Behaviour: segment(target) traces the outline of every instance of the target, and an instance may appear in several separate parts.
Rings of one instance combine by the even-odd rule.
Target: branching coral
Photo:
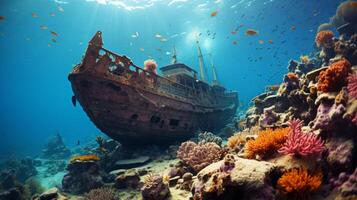
[[[282,146],[286,140],[290,129],[288,128],[277,128],[279,129],[271,130],[273,129],[268,129],[261,131],[256,139],[248,141],[246,145],[246,154],[248,158],[254,158],[255,156],[259,156],[260,158],[264,158],[270,155],[275,153],[278,149],[282,147]]]
[[[319,172],[315,174],[309,174],[309,172],[305,169],[300,168],[302,169],[293,169],[287,172],[286,172],[278,179],[277,186],[284,194],[295,195],[296,195],[301,198],[309,193],[317,191],[321,185],[322,181],[322,174],[323,173]]]
[[[332,40],[334,36],[333,32],[332,31],[324,30],[325,31],[321,31],[317,33],[315,40],[316,45],[319,47],[331,47],[333,42],[333,40]]]
[[[278,151],[280,153],[298,156],[306,156],[320,154],[324,149],[324,142],[316,135],[312,133],[303,133],[301,129],[302,125],[302,121],[297,119],[298,120],[294,120],[290,121],[290,130],[291,130],[285,143],[284,144]]]
[[[215,162],[219,161],[221,157],[223,152],[217,144],[211,142],[205,143],[197,144],[191,141],[187,141],[187,142],[182,143],[177,153],[178,158],[182,160],[185,164],[189,165],[195,172],[198,172],[205,167],[214,162]]]
[[[103,188],[99,188],[91,190],[89,193],[85,194],[85,200],[115,200],[119,199],[119,195],[117,193],[113,188],[107,187],[101,187]]]
[[[97,155],[93,154],[89,154],[87,155],[83,155],[75,156],[70,159],[70,163],[77,162],[95,161],[99,161],[100,159]]]
[[[346,85],[346,78],[350,69],[351,65],[346,59],[342,59],[342,60],[336,62],[330,65],[330,66],[327,70],[323,71],[321,71],[319,77],[318,81],[317,86],[318,91],[325,92],[335,92],[340,90],[342,86]]]
[[[357,99],[357,74],[350,74],[347,78],[348,82],[347,86],[348,94],[351,98]]]

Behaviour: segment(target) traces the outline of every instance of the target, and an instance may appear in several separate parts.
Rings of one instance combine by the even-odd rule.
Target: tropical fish
[[[33,16],[31,17],[37,18],[39,16],[37,14],[33,12],[31,15]]]
[[[271,40],[267,41],[271,44],[273,44],[273,40]]]
[[[249,29],[247,30],[246,30],[245,34],[249,36],[253,36],[258,34],[258,31],[257,31],[253,29]]]
[[[0,21],[4,21],[5,19],[5,17],[4,16],[0,16]]]
[[[212,12],[211,12],[210,16],[212,17],[216,17],[218,13],[218,11],[214,11]]]
[[[44,30],[48,29],[48,26],[44,25],[41,25],[40,28]]]
[[[49,32],[54,36],[57,37],[58,35],[56,32],[52,31]]]
[[[64,9],[60,6],[58,6],[58,11],[63,12],[64,12]]]

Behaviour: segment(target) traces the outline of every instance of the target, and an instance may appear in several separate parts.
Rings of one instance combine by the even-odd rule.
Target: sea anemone
[[[289,128],[278,128],[274,130],[272,129],[268,129],[261,131],[256,139],[248,141],[246,145],[246,154],[248,158],[255,158],[255,156],[259,156],[260,158],[264,158],[270,155],[275,153],[278,149],[282,147],[287,138],[287,136],[290,130]]]
[[[345,59],[342,59],[330,65],[328,69],[320,72],[318,81],[317,86],[318,91],[323,92],[335,92],[340,90],[346,83],[346,78],[350,69],[351,65],[349,61]]]
[[[301,129],[302,125],[302,121],[297,119],[298,120],[293,120],[289,122],[290,124],[290,132],[286,141],[278,151],[280,153],[298,156],[306,156],[320,154],[324,149],[324,142],[316,135],[312,133],[303,133]]]
[[[144,69],[148,71],[156,74],[157,72],[157,62],[156,64],[155,60],[151,59],[147,59],[149,60],[144,61]]]
[[[306,169],[300,168],[298,169],[293,169],[284,173],[278,180],[277,185],[278,189],[284,194],[294,196],[296,200],[297,199],[306,199],[306,196],[311,193],[317,191],[321,185],[322,181],[322,174],[320,171],[315,174],[309,174],[308,170]]]
[[[315,39],[315,44],[316,42],[317,47],[322,47],[326,48],[328,47],[332,47],[333,40],[332,40],[334,36],[333,32],[331,31],[326,30],[318,32]]]
[[[97,155],[93,154],[89,154],[87,155],[83,155],[75,156],[70,159],[70,163],[79,162],[95,161],[99,161],[100,159]]]

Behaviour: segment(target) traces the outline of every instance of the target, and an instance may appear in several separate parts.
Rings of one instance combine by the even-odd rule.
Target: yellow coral
[[[89,154],[87,155],[83,155],[75,156],[70,159],[70,163],[81,161],[83,162],[88,161],[99,161],[100,159],[97,155],[93,154]]]
[[[321,171],[315,174],[309,174],[309,172],[305,169],[301,168],[299,169],[293,169],[289,171],[284,173],[278,180],[277,185],[280,190],[285,194],[300,195],[305,195],[311,192],[318,190],[322,182],[322,175]]]
[[[242,144],[246,144],[244,143],[246,142],[244,136],[242,134],[238,133],[228,138],[227,145],[229,149],[235,149],[238,145]]]
[[[310,59],[308,55],[301,55],[300,58],[301,63],[306,64],[310,61]]]
[[[290,128],[278,128],[274,130],[272,129],[268,129],[261,131],[256,139],[248,141],[246,145],[246,154],[247,158],[254,158],[258,155],[261,159],[262,158],[266,157],[276,152],[285,142],[288,134],[290,130]]]

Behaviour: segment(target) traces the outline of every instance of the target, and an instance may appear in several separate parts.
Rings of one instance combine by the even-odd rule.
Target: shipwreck
[[[102,32],[97,32],[91,40],[81,63],[75,66],[68,76],[74,93],[72,100],[74,104],[78,101],[93,123],[104,133],[110,137],[125,144],[140,143],[163,143],[186,140],[198,130],[213,131],[222,128],[231,121],[236,112],[238,101],[238,94],[234,91],[228,91],[215,79],[211,85],[205,81],[203,71],[203,58],[200,47],[198,46],[201,80],[198,80],[196,71],[182,63],[177,63],[176,54],[174,54],[172,64],[160,68],[161,75],[137,66],[127,56],[117,54],[103,47]]]

